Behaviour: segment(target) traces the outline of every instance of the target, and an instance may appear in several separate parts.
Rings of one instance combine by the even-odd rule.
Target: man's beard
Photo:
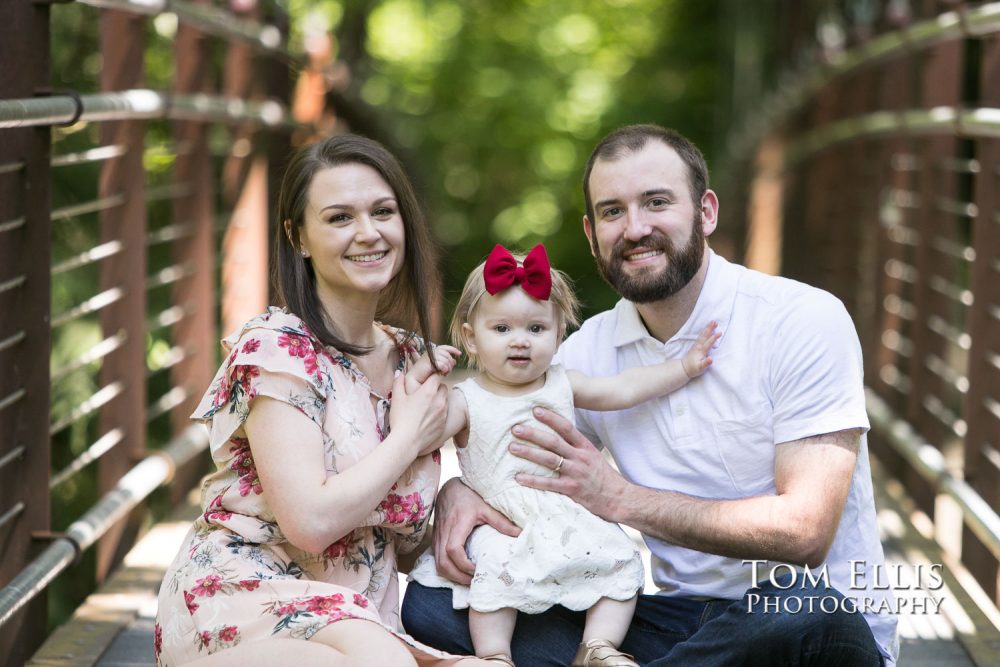
[[[621,237],[611,249],[610,258],[606,259],[595,245],[596,262],[601,275],[623,298],[634,303],[649,303],[665,299],[675,294],[688,284],[697,273],[704,257],[705,238],[701,224],[701,212],[696,212],[692,224],[692,230],[686,246],[678,251],[670,238],[660,231],[654,231],[636,243]],[[650,250],[662,250],[666,259],[666,266],[659,274],[649,270],[642,271],[635,275],[628,275],[624,269],[625,253],[640,247]]]

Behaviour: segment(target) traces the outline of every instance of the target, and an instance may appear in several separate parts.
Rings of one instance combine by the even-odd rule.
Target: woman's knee
[[[350,619],[335,622],[316,633],[310,641],[325,644],[344,656],[343,665],[364,665],[370,667],[416,667],[416,661],[403,641],[382,626],[368,620]]]

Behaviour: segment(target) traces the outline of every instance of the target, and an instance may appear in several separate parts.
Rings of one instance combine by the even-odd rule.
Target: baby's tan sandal
[[[487,656],[481,656],[480,659],[486,661],[494,662],[505,665],[507,667],[516,667],[511,657],[505,654],[495,654]]]
[[[624,653],[617,648],[609,641],[600,639],[593,639],[581,643],[570,667],[640,667],[634,660],[632,656]]]

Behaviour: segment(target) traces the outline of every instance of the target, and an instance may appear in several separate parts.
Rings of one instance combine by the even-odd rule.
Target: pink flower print
[[[258,477],[255,474],[253,477],[247,476],[241,477],[239,480],[240,487],[239,491],[241,496],[248,496],[251,491],[256,495],[262,494],[262,486]]]
[[[209,575],[196,581],[197,586],[193,590],[195,595],[203,597],[213,597],[218,591],[222,589],[221,577],[217,575]]]
[[[295,602],[289,602],[279,607],[275,610],[275,614],[279,616],[285,616],[295,614],[298,610]]]
[[[415,492],[406,496],[401,500],[402,512],[407,518],[407,522],[414,522],[423,518],[426,512],[426,508],[419,493]]]
[[[279,347],[287,348],[289,356],[303,359],[304,368],[307,374],[319,377],[319,372],[316,351],[308,337],[292,334],[282,334],[278,339],[278,343]]]
[[[308,605],[306,610],[313,613],[324,615],[328,615],[332,612],[339,609],[340,605],[344,604],[344,597],[340,593],[327,596],[315,596],[307,601]]]
[[[230,441],[230,451],[233,455],[233,461],[230,468],[241,475],[245,474],[254,469],[254,463],[248,439],[240,437],[233,437]]]
[[[158,623],[154,623],[154,658],[158,658],[162,650],[162,628]]]
[[[199,634],[200,641],[201,639],[202,646],[206,648],[209,647],[212,636],[209,631],[204,631]]]
[[[323,552],[323,556],[330,559],[340,558],[346,555],[354,544],[353,537],[353,531],[328,546]]]
[[[230,387],[224,376],[221,380],[212,400],[213,407],[220,407],[226,404],[230,399]]]
[[[313,354],[306,355],[303,360],[306,373],[313,376],[319,376],[319,369],[317,361],[317,355]]]
[[[199,608],[199,605],[195,603],[195,595],[188,591],[183,591],[184,600],[190,615],[193,615],[195,611]]]
[[[436,465],[441,465],[441,456],[440,449],[434,450],[431,454],[432,460]]]
[[[308,356],[314,356],[315,354],[307,337],[293,334],[282,334],[278,339],[278,347],[287,348],[289,356],[304,358]]]
[[[207,521],[228,521],[232,516],[232,512],[226,511],[222,509],[222,495],[218,495],[212,500],[203,515],[203,518]]]
[[[257,495],[262,494],[262,487],[255,466],[248,440],[244,438],[234,437],[231,442],[230,452],[234,455],[230,468],[239,474],[239,491],[241,496],[247,496],[252,492]]]
[[[246,580],[242,580],[238,582],[239,587],[247,591],[253,591],[257,589],[260,584],[260,580],[252,579],[248,579]]]
[[[356,593],[353,596],[353,601],[356,606],[363,608],[367,608],[368,604],[368,599],[360,594]]]
[[[232,642],[238,637],[238,628],[235,626],[227,626],[219,629],[218,636],[219,640],[223,642]]]
[[[256,395],[256,390],[253,386],[252,379],[260,376],[260,371],[259,367],[251,365],[240,365],[235,367],[233,374],[233,384],[240,387],[248,399]]]
[[[250,354],[255,352],[259,350],[260,346],[260,340],[255,338],[251,338],[244,343],[240,351],[245,354]]]
[[[401,524],[405,522],[405,516],[403,504],[403,498],[397,494],[391,493],[382,502],[379,507],[385,514],[387,522],[393,524]]]

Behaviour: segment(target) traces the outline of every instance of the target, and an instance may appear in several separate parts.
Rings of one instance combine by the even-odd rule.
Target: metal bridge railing
[[[1000,3],[869,3],[871,12],[850,13],[840,4],[826,1],[807,10],[795,2],[780,1],[775,16],[796,17],[783,27],[783,43],[797,43],[800,52],[779,54],[774,64],[785,71],[770,94],[748,104],[748,120],[730,138],[731,183],[749,183],[726,199],[741,201],[746,212],[747,257],[761,259],[757,266],[827,288],[843,300],[857,322],[866,360],[872,450],[903,483],[933,524],[936,538],[948,554],[962,561],[995,606],[1000,604],[1000,251],[1000,91]],[[758,244],[777,237],[782,245],[778,264]],[[838,50],[817,41],[817,35],[839,34],[847,42]],[[921,14],[901,17],[900,8]]]
[[[0,4],[0,59],[7,73],[0,81],[0,313],[0,512],[0,665],[22,665],[45,637],[47,597],[73,604],[103,580],[133,542],[146,504],[176,503],[204,472],[205,432],[190,428],[188,417],[215,370],[219,334],[261,310],[267,303],[267,265],[266,246],[273,185],[295,135],[302,140],[314,130],[291,117],[292,75],[310,67],[287,47],[287,17],[258,8],[245,16],[184,0],[81,0],[73,5],[20,2]],[[50,81],[51,12],[89,12],[78,25],[94,30],[103,65],[90,79],[74,66],[70,90],[54,90]],[[165,89],[150,90],[144,68],[149,52],[173,63],[172,79]],[[177,17],[176,35],[158,41],[146,23],[165,12]],[[73,582],[57,575],[73,568]],[[66,517],[65,525],[53,525],[53,517]],[[319,104],[330,125],[333,113]],[[81,578],[91,587],[72,587]]]

